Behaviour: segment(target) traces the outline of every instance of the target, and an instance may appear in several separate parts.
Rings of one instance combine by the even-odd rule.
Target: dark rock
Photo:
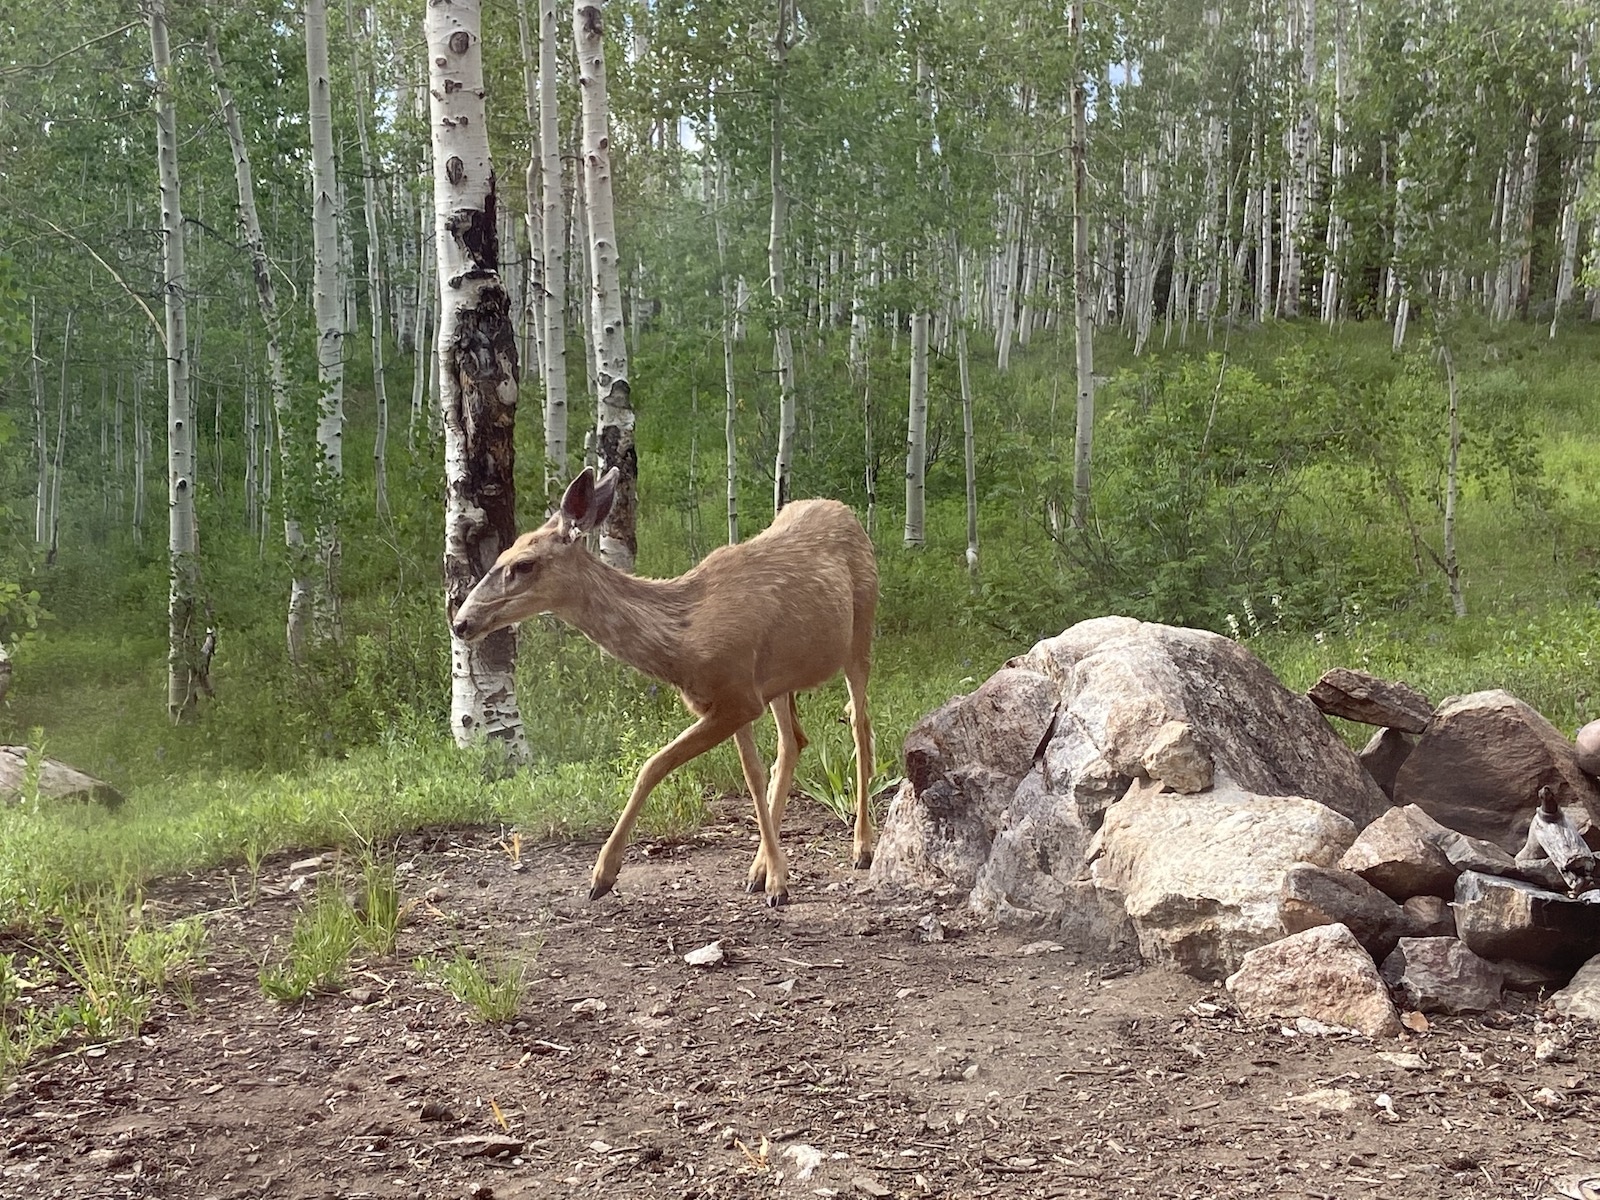
[[[125,800],[115,787],[56,760],[44,758],[38,760],[36,781],[30,782],[28,761],[33,752],[27,746],[0,746],[0,806],[13,806],[24,800],[36,785],[38,798],[43,800],[96,802],[108,808],[118,808]]]
[[[1422,937],[1457,937],[1455,917],[1449,903],[1440,897],[1429,895],[1421,895],[1407,899],[1402,906],[1407,928],[1407,936]]]
[[[1452,1014],[1482,1012],[1498,1005],[1503,984],[1503,973],[1493,964],[1476,955],[1459,939],[1451,937],[1404,937],[1382,963],[1380,974],[1393,991],[1401,1007],[1419,1011]]]
[[[1377,731],[1359,753],[1359,760],[1386,797],[1393,801],[1395,781],[1401,768],[1414,747],[1414,738],[1399,730],[1386,728]]]
[[[1291,934],[1321,925],[1344,924],[1377,961],[1391,952],[1403,935],[1415,932],[1404,908],[1360,876],[1349,871],[1299,861],[1291,865],[1283,876],[1281,918],[1284,930]]]
[[[1339,862],[1341,868],[1354,872],[1398,902],[1423,893],[1445,897],[1453,895],[1457,871],[1429,837],[1429,830],[1418,823],[1407,809],[1394,807],[1361,831]]]
[[[1492,841],[1513,854],[1523,846],[1539,788],[1549,786],[1563,807],[1577,806],[1590,818],[1600,809],[1600,791],[1579,768],[1575,748],[1547,719],[1508,692],[1495,690],[1445,700],[1397,776],[1394,797],[1398,804],[1418,804],[1442,824],[1467,835]]]
[[[1540,993],[1559,988],[1568,982],[1572,975],[1572,968],[1558,968],[1508,959],[1494,960],[1494,965],[1502,971],[1505,989],[1523,993]]]
[[[1600,904],[1575,899],[1520,881],[1466,871],[1457,881],[1454,907],[1459,936],[1479,956],[1493,960],[1511,958],[1543,966],[1573,969],[1600,951]]]
[[[1433,714],[1433,705],[1426,697],[1405,683],[1385,681],[1366,672],[1345,668],[1333,668],[1325,673],[1309,691],[1307,696],[1325,713],[1356,722],[1420,734],[1427,726]]]

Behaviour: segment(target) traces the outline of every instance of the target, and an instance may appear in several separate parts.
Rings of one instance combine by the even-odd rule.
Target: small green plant
[[[357,901],[355,906],[361,942],[374,953],[384,957],[394,952],[397,942],[399,929],[412,907],[401,902],[393,861],[369,857],[364,860]]]
[[[63,1006],[76,1009],[78,1025],[87,1037],[98,1039],[138,1031],[153,997],[130,957],[131,935],[138,927],[139,900],[130,905],[121,893],[98,898],[67,918],[64,929],[65,953],[59,963],[81,994],[74,1005]]]
[[[38,812],[40,804],[42,768],[46,755],[45,750],[46,744],[45,731],[41,726],[30,729],[29,741],[24,760],[24,768],[20,794],[23,802],[31,811]]]
[[[323,880],[311,902],[296,915],[287,956],[281,964],[261,967],[259,979],[263,993],[271,999],[283,1002],[297,1001],[314,992],[335,991],[342,985],[353,950],[362,936],[362,925],[340,881],[330,876]]]
[[[526,966],[519,962],[480,959],[463,948],[458,948],[453,958],[448,960],[420,957],[413,964],[419,973],[442,982],[456,999],[468,1005],[479,1020],[487,1024],[499,1024],[511,1020],[519,1009],[525,990]]]
[[[206,957],[206,932],[203,915],[182,918],[164,929],[140,925],[129,933],[126,946],[127,957],[135,973],[148,986],[158,991],[175,990],[188,1004],[193,999],[193,972],[204,965]]]
[[[853,825],[855,818],[856,792],[856,767],[853,749],[850,745],[840,745],[832,738],[825,737],[812,747],[810,754],[801,756],[801,770],[797,770],[797,786],[804,792],[821,803],[848,825]],[[876,796],[899,781],[895,763],[889,759],[875,763],[868,790],[869,797]]]

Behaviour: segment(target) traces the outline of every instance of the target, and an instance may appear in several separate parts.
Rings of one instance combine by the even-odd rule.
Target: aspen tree
[[[515,324],[499,271],[496,191],[485,116],[480,0],[435,0],[427,5],[424,30],[427,45],[440,307],[437,338],[438,387],[445,446],[446,496],[444,562],[447,621],[451,621],[467,594],[516,536],[514,431],[518,367]],[[471,644],[451,634],[451,730],[459,746],[484,737],[503,743],[514,760],[526,757],[527,745],[515,693],[516,631],[510,626]]]

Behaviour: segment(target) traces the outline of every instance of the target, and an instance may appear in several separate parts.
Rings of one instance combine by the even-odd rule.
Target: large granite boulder
[[[1445,826],[1469,836],[1489,840],[1514,853],[1523,847],[1540,787],[1550,787],[1563,808],[1577,807],[1580,827],[1600,815],[1600,789],[1579,767],[1575,748],[1554,725],[1528,705],[1501,689],[1447,699],[1439,708],[1396,776],[1394,796],[1396,804],[1416,804]]]
[[[1575,737],[1575,748],[1576,760],[1581,770],[1591,777],[1600,776],[1600,721],[1591,721],[1579,729]]]
[[[1280,918],[1285,931],[1292,934],[1322,925],[1341,924],[1348,928],[1376,961],[1380,961],[1396,947],[1401,937],[1418,935],[1425,928],[1420,914],[1416,916],[1354,872],[1303,862],[1292,864],[1282,877]]]
[[[1119,900],[1125,899],[1143,949],[1216,978],[1246,950],[1280,934],[1281,869],[1300,858],[1331,863],[1361,827],[1387,808],[1389,802],[1309,700],[1283,687],[1266,666],[1239,645],[1215,634],[1112,617],[1082,622],[1018,657],[970,695],[953,700],[918,724],[906,741],[906,780],[890,807],[874,858],[872,881],[881,888],[966,888],[975,911],[998,920],[1048,928],[1081,957],[1091,958],[1131,936]],[[1319,835],[1269,848],[1227,840],[1253,826],[1260,841],[1305,823],[1314,811]],[[1085,858],[1091,839],[1124,804],[1131,807],[1098,843],[1102,861],[1091,877]],[[1209,932],[1196,929],[1195,908],[1248,911],[1248,918],[1225,914]],[[1228,849],[1185,862],[1214,841]],[[1170,820],[1166,841],[1145,832]],[[1185,794],[1200,802],[1186,810],[1176,802]]]
[[[1399,940],[1397,946],[1382,962],[1380,974],[1404,1008],[1429,1012],[1455,1014],[1483,1012],[1499,1005],[1505,975],[1499,967],[1475,954],[1459,939],[1452,937],[1407,937]]]

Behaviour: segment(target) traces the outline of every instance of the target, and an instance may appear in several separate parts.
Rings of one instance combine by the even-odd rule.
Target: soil
[[[877,895],[848,864],[848,833],[830,817],[797,802],[787,834],[793,905],[774,912],[740,886],[755,841],[749,816],[725,805],[690,842],[633,846],[614,897],[586,900],[593,845],[550,843],[512,854],[500,831],[469,829],[412,834],[397,844],[404,895],[416,900],[395,956],[354,963],[344,990],[286,1006],[263,997],[258,969],[282,951],[310,875],[339,869],[332,859],[269,861],[256,881],[235,869],[164,882],[149,893],[163,919],[207,912],[210,950],[189,1002],[160,999],[138,1036],[108,1045],[80,1045],[31,1066],[0,1096],[0,1197],[423,1198],[487,1200],[570,1195],[662,1197],[1341,1197],[1394,1198],[1579,1196],[1594,1159],[1595,1032],[1550,1021],[1530,997],[1485,1018],[1440,1018],[1394,1042],[1302,1034],[1291,1024],[1242,1020],[1221,990],[1160,970],[1095,969],[1027,936],[975,926],[955,894],[908,904]],[[459,948],[527,963],[527,992],[514,1022],[490,1026],[411,963],[420,955],[448,958]],[[690,966],[683,956],[716,941],[726,956],[717,966]]]

